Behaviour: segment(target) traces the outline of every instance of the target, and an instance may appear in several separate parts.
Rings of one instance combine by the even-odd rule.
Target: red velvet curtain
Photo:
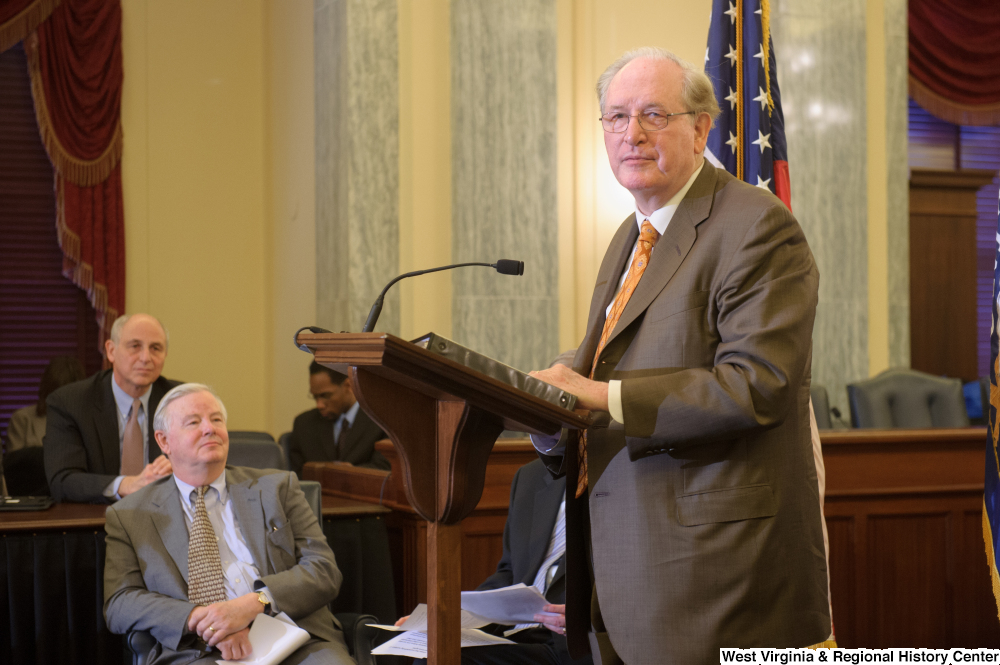
[[[909,38],[909,91],[914,100],[931,113],[951,123],[969,125],[1000,125],[1000,8],[995,0],[909,0],[908,8]]]
[[[0,40],[10,39],[37,26],[34,33],[21,35],[28,57],[36,117],[44,145],[55,168],[58,239],[64,255],[63,273],[86,292],[95,309],[104,341],[115,318],[124,311],[125,253],[121,175],[122,131],[120,113],[123,76],[121,42],[121,0],[5,0],[0,15]],[[48,18],[44,17],[45,5],[51,5]]]
[[[60,3],[60,0],[0,0],[0,53],[22,40],[42,23]]]

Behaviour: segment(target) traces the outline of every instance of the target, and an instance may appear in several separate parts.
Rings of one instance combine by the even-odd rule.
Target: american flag
[[[705,68],[705,72],[712,81],[722,112],[709,135],[706,156],[712,163],[751,184],[768,189],[791,208],[787,149],[773,46],[770,36],[770,0],[713,0]]]
[[[704,71],[713,83],[716,97],[722,111],[709,135],[705,155],[710,162],[748,183],[770,190],[791,210],[789,174],[783,116],[777,78],[773,44],[770,37],[770,0],[713,0]],[[825,477],[821,446],[814,418],[811,423],[813,453],[818,476]],[[832,626],[828,640],[813,646],[833,648],[837,646]],[[829,562],[829,544],[824,520],[824,539]]]
[[[1000,610],[1000,577],[997,566],[997,554],[1000,550],[1000,456],[998,456],[998,438],[1000,438],[1000,423],[998,417],[998,408],[1000,408],[1000,391],[998,391],[998,378],[1000,378],[1000,340],[998,340],[998,310],[1000,310],[1000,202],[998,202],[998,228],[996,237],[997,247],[994,268],[994,280],[992,310],[992,323],[990,339],[991,352],[989,405],[984,405],[984,414],[988,419],[988,432],[986,450],[983,525],[988,561],[991,572],[993,590]]]

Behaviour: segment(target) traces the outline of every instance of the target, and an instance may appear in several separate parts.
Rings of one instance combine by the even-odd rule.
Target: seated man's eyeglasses
[[[310,392],[308,396],[310,400],[317,402],[329,402],[334,395],[334,393],[330,392],[326,392],[319,394],[315,395]]]
[[[649,110],[633,116],[622,112],[610,112],[603,115],[600,119],[605,132],[620,133],[626,132],[631,118],[636,118],[640,128],[646,131],[658,131],[666,128],[671,117],[682,115],[694,115],[694,111],[667,113],[657,110]]]

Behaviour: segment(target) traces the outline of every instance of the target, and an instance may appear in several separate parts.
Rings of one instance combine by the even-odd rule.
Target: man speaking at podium
[[[597,663],[718,664],[720,647],[801,647],[821,642],[831,633],[826,571],[817,482],[810,441],[809,396],[812,333],[819,275],[803,233],[790,211],[766,189],[753,187],[710,165],[702,155],[718,107],[708,77],[667,51],[648,48],[629,52],[609,67],[598,81],[605,144],[613,173],[635,198],[635,209],[613,237],[598,273],[585,337],[570,369],[560,366],[532,374],[579,396],[579,407],[610,415],[606,426],[534,442],[551,473],[567,475],[567,629],[570,651],[575,657],[590,648]]]

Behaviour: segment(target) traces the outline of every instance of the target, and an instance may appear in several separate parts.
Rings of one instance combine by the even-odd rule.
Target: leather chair
[[[359,665],[375,665],[375,660],[371,653],[373,642],[379,635],[379,629],[368,626],[379,623],[375,616],[353,613],[339,613],[334,616],[340,624],[350,653],[357,661]],[[155,638],[147,631],[130,631],[126,637],[126,660],[135,665],[146,665],[149,653],[156,644]],[[307,501],[322,525],[321,492],[321,484],[316,481],[299,481]]]
[[[969,420],[965,407],[962,383],[959,379],[942,378],[910,369],[888,369],[874,378],[848,385],[852,426],[867,428],[904,428],[969,427]]]
[[[813,383],[810,390],[812,403],[817,423],[818,429],[823,430],[833,429],[831,414],[827,390],[823,385]]]
[[[290,448],[291,432],[285,432],[279,436],[278,441],[278,445],[282,448],[285,458],[288,462],[289,466],[288,468],[290,469]]]
[[[11,496],[50,496],[50,491],[48,485],[44,467],[43,450],[42,446],[33,446],[14,451],[5,455],[0,469],[6,478],[7,490]]]
[[[271,469],[288,470],[287,458],[281,448],[268,433],[261,432],[233,431],[229,433],[230,442],[228,460],[228,466],[242,466],[260,469]]]

